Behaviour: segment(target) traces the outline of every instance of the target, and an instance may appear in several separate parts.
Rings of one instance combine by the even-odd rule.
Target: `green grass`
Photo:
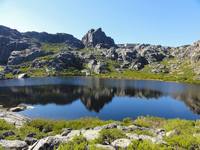
[[[125,118],[123,121],[119,122],[122,125],[129,125],[134,124],[143,127],[158,129],[164,129],[166,132],[176,130],[172,135],[168,136],[164,136],[164,140],[168,143],[165,145],[154,144],[149,141],[132,141],[132,143],[128,149],[143,150],[155,149],[162,150],[185,149],[200,149],[200,136],[198,136],[200,133],[200,120],[194,121],[178,119],[166,119],[155,117],[140,117],[135,120],[131,120],[130,118]],[[86,128],[92,128],[98,126],[102,126],[106,124],[112,123],[114,121],[103,121],[96,118],[83,118],[76,120],[62,121],[37,119],[27,123],[20,128],[17,128],[13,125],[9,124],[2,120],[0,120],[0,134],[1,134],[7,131],[13,131],[16,135],[6,137],[6,139],[11,140],[17,139],[22,141],[27,135],[32,133],[36,133],[35,138],[40,139],[44,137],[58,134],[62,133],[64,127],[65,128],[79,129]],[[117,139],[122,138],[127,138],[124,132],[118,129],[103,129],[100,133],[100,135],[98,139],[91,141],[87,141],[82,135],[74,138],[71,142],[60,145],[59,148],[61,150],[66,149],[75,149],[79,150],[83,149],[87,146],[95,150],[95,144],[99,143],[100,144],[107,144],[112,142]],[[141,134],[145,135],[154,136],[150,131],[134,130],[136,131],[130,131],[137,134]]]
[[[4,70],[4,69],[1,65],[0,68],[0,72]]]
[[[66,44],[62,43],[52,43],[54,44],[50,43],[43,43],[41,49],[46,51],[56,53],[61,51],[65,51],[69,49],[68,48]]]
[[[69,141],[69,142],[65,144],[61,144],[58,149],[59,150],[87,150],[88,142],[83,136],[76,136],[78,137],[74,137],[72,141]]]
[[[121,138],[125,138],[126,136],[123,131],[122,131],[118,129],[104,129],[100,132],[100,136],[96,141],[96,143],[104,144],[108,144],[103,142],[106,141],[110,144],[111,143],[115,140]]]
[[[93,127],[105,125],[110,123],[114,121],[103,121],[96,118],[81,118],[83,119],[64,121],[66,120],[58,120],[60,121],[52,120],[47,120],[39,119],[33,120],[30,122],[29,122],[20,128],[16,128],[12,125],[7,123],[3,120],[0,120],[0,134],[6,131],[11,131],[15,132],[15,135],[14,136],[6,137],[6,139],[13,140],[15,139],[22,140],[29,134],[32,133],[36,133],[36,138],[40,139],[48,135],[54,135],[62,133],[63,128],[81,129],[82,128],[93,128]]]
[[[170,146],[161,145],[157,144],[153,144],[152,142],[145,140],[143,141],[132,141],[131,145],[126,149],[129,150],[172,150],[174,149]]]

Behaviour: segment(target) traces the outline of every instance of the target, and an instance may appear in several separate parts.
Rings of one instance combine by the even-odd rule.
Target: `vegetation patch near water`
[[[127,133],[131,133],[139,135],[143,135],[153,137],[156,135],[150,130],[146,130],[147,129],[151,129],[157,130],[160,129],[164,130],[166,135],[164,135],[163,139],[167,144],[159,144],[153,143],[149,140],[132,140],[131,144],[126,148],[129,150],[157,150],[189,149],[200,149],[200,121],[198,120],[195,121],[178,119],[166,119],[154,117],[140,117],[135,120],[129,119],[131,118],[126,118],[122,121],[103,121],[96,118],[85,118],[76,120],[64,121],[58,121],[38,119],[27,123],[20,128],[17,128],[13,125],[9,124],[2,120],[0,120],[0,135],[2,135],[6,132],[14,132],[14,135],[6,136],[5,139],[10,140],[24,140],[27,135],[34,133],[34,138],[40,139],[48,136],[52,136],[63,133],[63,129],[70,128],[74,130],[85,129],[91,129],[95,127],[100,126],[106,125],[112,123],[116,123],[122,126],[128,127],[132,125],[146,129],[144,130],[140,130],[136,129]],[[110,144],[114,141],[118,139],[128,138],[125,131],[117,128],[110,129],[103,129],[101,130],[97,139],[89,141],[82,135],[74,137],[72,141],[65,143],[61,144],[58,149],[61,150],[72,150],[70,149],[84,150],[89,147],[90,150],[97,149],[101,150],[101,148],[97,148],[95,144],[101,144],[105,145]]]

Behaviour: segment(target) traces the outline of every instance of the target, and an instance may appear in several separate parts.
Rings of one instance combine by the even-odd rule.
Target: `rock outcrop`
[[[22,34],[24,35],[24,36],[28,38],[32,38],[38,40],[39,42],[56,43],[66,43],[69,47],[73,48],[78,49],[84,48],[84,46],[82,42],[73,36],[72,35],[63,33],[51,34],[44,32],[38,33],[40,32],[27,32]]]
[[[9,123],[13,124],[17,127],[20,127],[25,123],[29,121],[30,121],[30,119],[26,117],[19,114],[17,114],[15,113],[2,110],[0,110],[0,119],[2,119],[8,122]]]
[[[113,39],[111,37],[107,37],[105,33],[103,32],[101,28],[99,28],[96,30],[92,29],[87,32],[87,33],[82,39],[83,44],[87,47],[90,47],[95,48],[93,47],[100,48],[107,48],[116,47],[116,46]]]
[[[50,54],[46,52],[41,50],[42,49],[34,48],[30,48],[32,49],[27,49],[20,51],[12,51],[12,52],[9,58],[8,59],[8,65],[18,65],[22,63],[35,60],[36,58],[44,56]]]

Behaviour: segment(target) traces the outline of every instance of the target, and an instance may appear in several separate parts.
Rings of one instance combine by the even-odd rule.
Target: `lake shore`
[[[41,148],[47,148],[52,149],[56,148],[60,150],[66,150],[76,148],[82,150],[88,148],[92,150],[96,149],[101,150],[107,149],[108,150],[113,150],[117,148],[128,149],[192,149],[196,149],[200,148],[200,120],[196,120],[170,119],[166,119],[154,117],[139,117],[134,120],[126,118],[121,121],[116,121],[112,120],[104,121],[97,118],[83,118],[75,120],[56,120],[36,119],[32,120],[26,117],[13,112],[9,112],[1,109],[0,116],[0,145],[6,149],[10,148],[23,149],[31,149],[35,150]],[[15,123],[17,119],[18,124]],[[19,127],[19,122],[21,123]]]

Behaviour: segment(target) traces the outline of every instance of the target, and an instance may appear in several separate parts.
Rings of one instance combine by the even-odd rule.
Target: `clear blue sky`
[[[75,37],[80,38],[91,28],[95,28],[102,27],[105,32],[110,36],[114,38],[116,43],[146,43],[167,45],[172,46],[188,44],[200,39],[200,0],[0,0],[0,24],[15,28],[21,31],[46,31],[51,33],[62,32],[73,34]]]

